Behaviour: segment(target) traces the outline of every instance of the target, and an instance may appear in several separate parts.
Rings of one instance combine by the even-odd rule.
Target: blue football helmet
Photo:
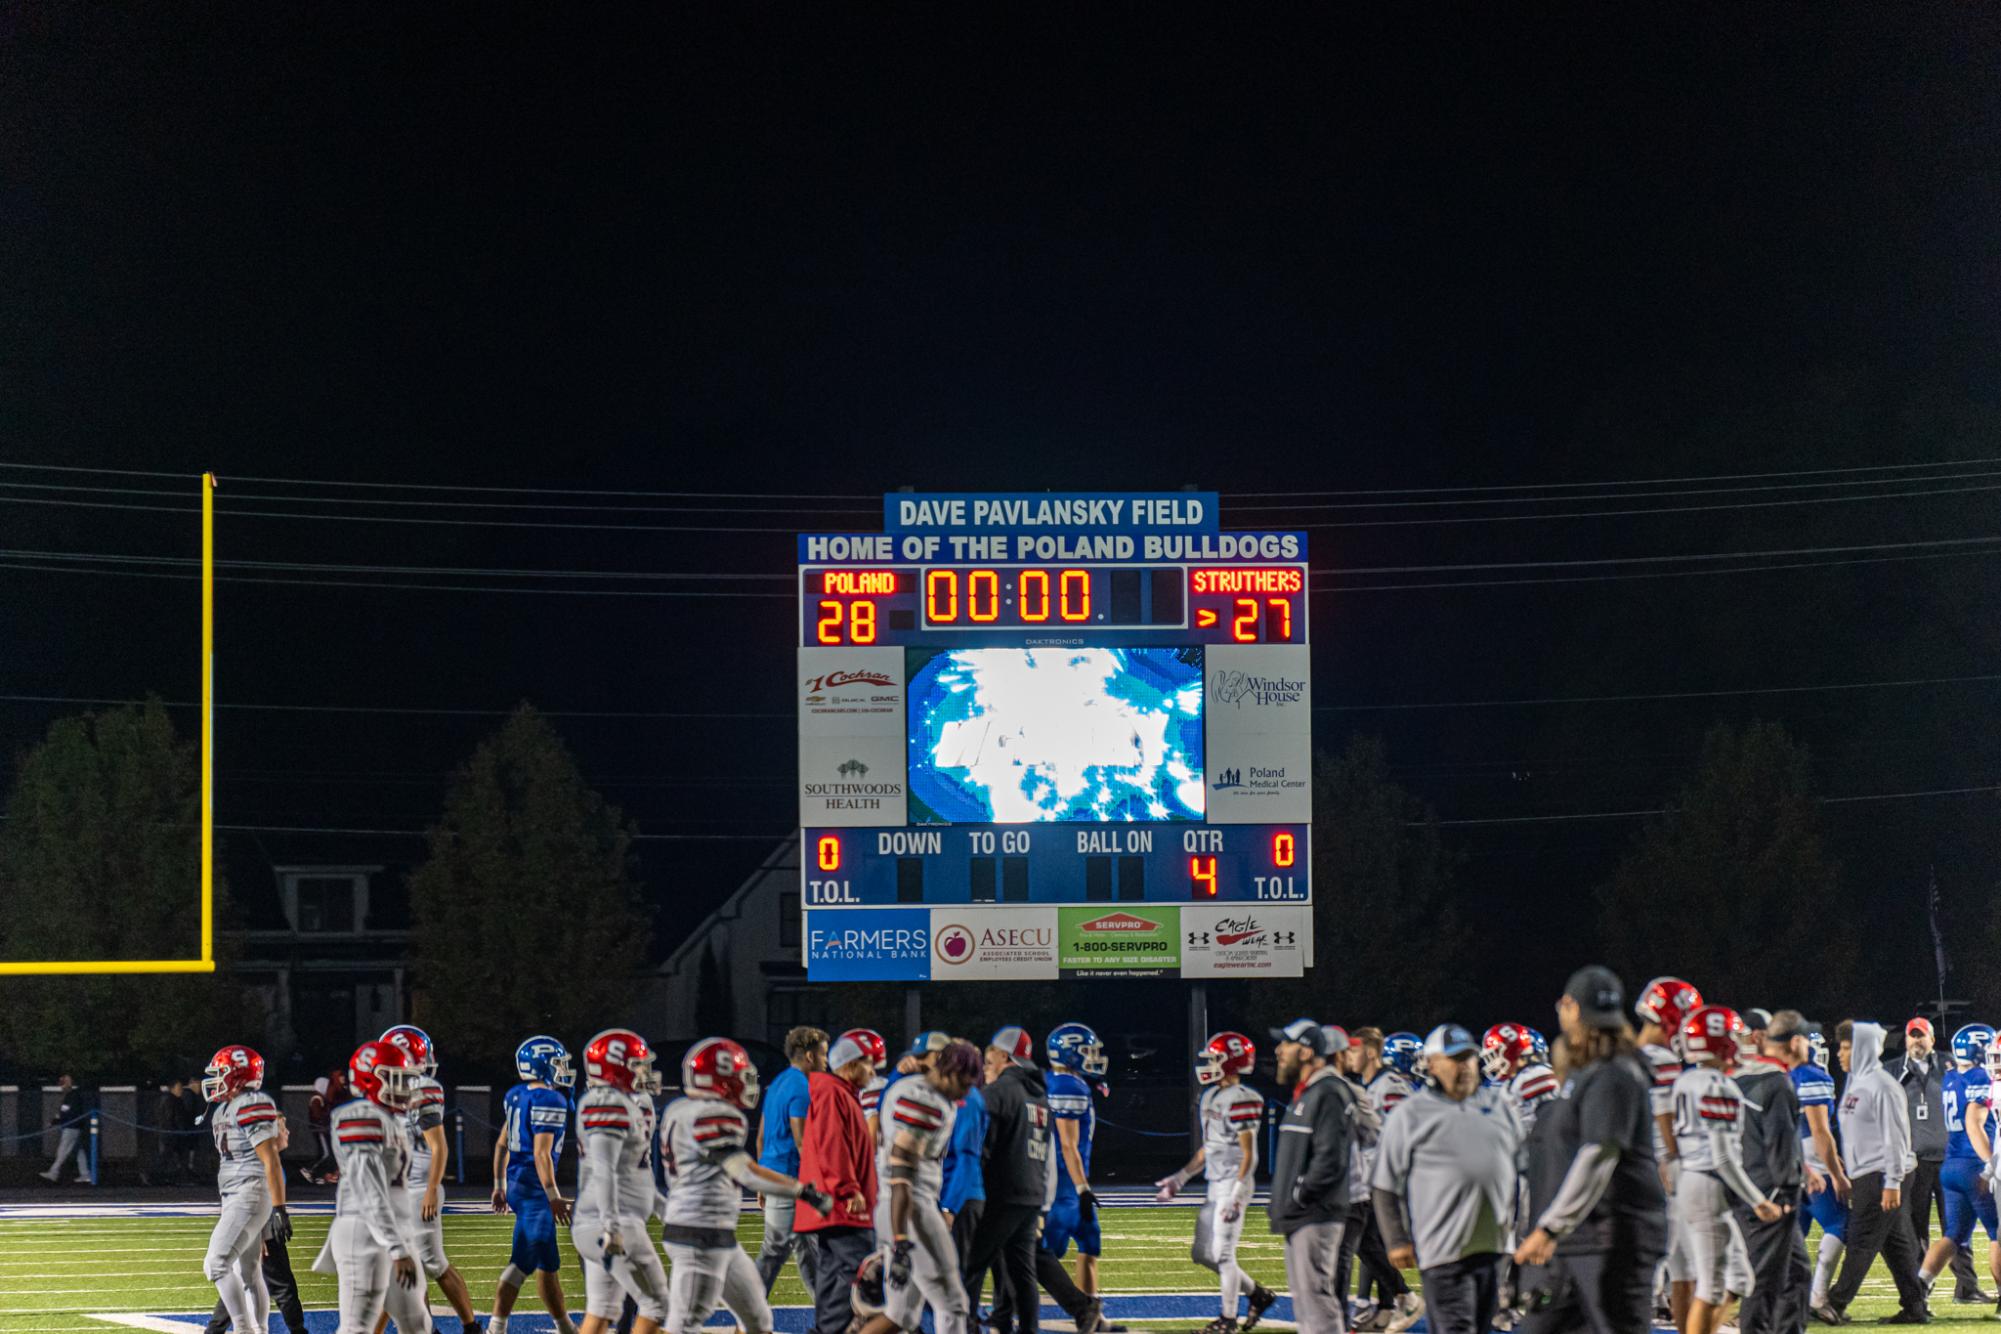
[[[515,1056],[517,1075],[525,1082],[543,1082],[559,1088],[570,1088],[574,1082],[574,1073],[568,1052],[558,1040],[544,1035],[537,1035],[525,1040],[517,1049]]]
[[[1539,1031],[1532,1028],[1524,1028],[1532,1042],[1533,1051],[1532,1060],[1537,1063],[1546,1065],[1550,1063],[1550,1048],[1546,1037]]]
[[[1092,1028],[1077,1022],[1067,1022],[1053,1029],[1047,1039],[1047,1056],[1050,1067],[1094,1077],[1106,1074],[1109,1063],[1102,1044]]]
[[[1972,1067],[1984,1067],[1988,1048],[1994,1041],[1996,1030],[1991,1026],[1979,1023],[1963,1025],[1952,1037],[1952,1050],[1955,1061]]]
[[[1831,1070],[1830,1053],[1824,1034],[1817,1029],[1809,1032],[1807,1038],[1812,1063],[1824,1070]]]
[[[1407,1078],[1417,1078],[1417,1064],[1422,1051],[1423,1041],[1416,1035],[1409,1032],[1396,1032],[1384,1037],[1382,1055],[1383,1063]]]

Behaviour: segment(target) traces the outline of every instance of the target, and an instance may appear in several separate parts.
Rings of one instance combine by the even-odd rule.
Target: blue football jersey
[[[1947,1159],[1977,1159],[1978,1155],[1972,1145],[1967,1128],[1967,1120],[1975,1107],[1991,1107],[1991,1081],[1985,1070],[1975,1067],[1968,1070],[1949,1069],[1943,1076],[1943,1105],[1948,1133]]]
[[[568,1095],[554,1088],[517,1084],[505,1096],[503,1106],[508,1153],[507,1174],[510,1185],[531,1186],[539,1183],[534,1161],[534,1137],[541,1133],[553,1134],[552,1158],[561,1159],[571,1107]]]
[[[1836,1089],[1832,1076],[1817,1064],[1810,1062],[1793,1069],[1790,1076],[1802,1111],[1798,1119],[1798,1132],[1807,1164],[1817,1171],[1825,1173],[1828,1169],[1813,1145],[1805,1109],[1812,1106],[1820,1106],[1828,1110],[1830,1133],[1839,1145],[1839,1131],[1834,1112]]]
[[[1081,1077],[1068,1071],[1055,1071],[1049,1076],[1046,1087],[1047,1106],[1053,1119],[1072,1121],[1077,1125],[1079,1154],[1086,1173],[1090,1170],[1095,1120],[1095,1111],[1091,1086]],[[1057,1156],[1057,1198],[1075,1198],[1078,1187],[1071,1181],[1067,1160],[1060,1150],[1060,1140],[1053,1146]]]

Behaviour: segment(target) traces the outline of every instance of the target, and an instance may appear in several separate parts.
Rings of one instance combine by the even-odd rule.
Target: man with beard
[[[1350,1171],[1356,1133],[1357,1101],[1350,1085],[1338,1076],[1330,1060],[1337,1055],[1332,1034],[1313,1020],[1302,1018],[1273,1031],[1279,1083],[1294,1092],[1281,1124],[1274,1161],[1268,1220],[1272,1233],[1285,1237],[1285,1265],[1297,1325],[1303,1334],[1343,1334],[1347,1316],[1336,1286],[1338,1254],[1350,1206]]]

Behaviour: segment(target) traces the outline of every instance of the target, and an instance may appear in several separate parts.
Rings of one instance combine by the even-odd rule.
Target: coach
[[[1899,1295],[1899,1311],[1882,1323],[1927,1323],[1930,1317],[1919,1273],[1921,1260],[1915,1235],[1902,1215],[1905,1191],[1915,1176],[1916,1160],[1911,1148],[1909,1113],[1905,1092],[1881,1062],[1885,1030],[1875,1023],[1844,1021],[1838,1027],[1837,1057],[1850,1076],[1842,1092],[1839,1121],[1851,1187],[1851,1211],[1841,1272],[1828,1295],[1833,1313],[1844,1316],[1878,1254],[1882,1255]]]
[[[1350,1211],[1350,1166],[1355,1143],[1356,1102],[1350,1086],[1337,1075],[1329,1059],[1335,1055],[1335,1035],[1312,1020],[1300,1019],[1273,1031],[1279,1084],[1297,1089],[1280,1123],[1267,1217],[1271,1232],[1285,1237],[1285,1266],[1297,1325],[1302,1334],[1342,1334],[1346,1312],[1336,1289],[1337,1263],[1345,1223]]]
[[[1743,1334],[1797,1334],[1807,1323],[1810,1273],[1804,1235],[1797,1224],[1806,1170],[1798,1131],[1800,1108],[1787,1057],[1793,1035],[1804,1032],[1805,1022],[1797,1011],[1783,1010],[1767,1018],[1757,1054],[1742,1062],[1733,1075],[1743,1095],[1742,1148],[1744,1170],[1761,1194],[1784,1210],[1781,1217],[1765,1222],[1740,1201],[1733,1200],[1732,1209],[1744,1240],[1754,1279],[1751,1292],[1742,1299],[1739,1322]]]
[[[985,1096],[987,1120],[983,1162],[986,1203],[968,1251],[966,1290],[975,1298],[989,1266],[996,1275],[991,1327],[998,1334],[1006,1334],[1017,1326],[1025,1334],[1038,1334],[1040,1299],[1037,1283],[1037,1239],[1040,1220],[1053,1179],[1051,1132],[1043,1076],[1034,1064],[1034,1044],[1029,1034],[1016,1025],[997,1031],[987,1047]]]
[[[843,1036],[827,1055],[833,1072],[818,1070],[807,1073],[809,1102],[802,1127],[799,1180],[817,1185],[833,1200],[830,1213],[823,1214],[802,1198],[796,1204],[793,1226],[811,1260],[801,1271],[813,1283],[814,1329],[819,1334],[841,1334],[853,1320],[851,1285],[857,1271],[874,1247],[873,1220],[877,1188],[874,1146],[861,1107],[859,1091],[875,1077],[874,1061],[852,1040]]]
[[[1893,1071],[1906,1094],[1911,1129],[1912,1147],[1917,1163],[1914,1180],[1903,1210],[1922,1253],[1931,1243],[1931,1220],[1935,1207],[1942,1213],[1945,1202],[1940,1179],[1949,1144],[1949,1131],[1944,1105],[1943,1077],[1951,1056],[1936,1050],[1935,1031],[1930,1021],[1920,1016],[1906,1023],[1904,1055]],[[1968,1248],[1955,1247],[1949,1264],[1955,1279],[1955,1302],[1992,1301],[1980,1290]]]
[[[1556,1068],[1570,1077],[1566,1092],[1539,1111],[1530,1166],[1532,1198],[1541,1209],[1535,1228],[1515,1251],[1517,1264],[1548,1267],[1539,1295],[1544,1299],[1521,1328],[1536,1334],[1589,1330],[1596,1334],[1647,1334],[1651,1331],[1653,1274],[1666,1249],[1666,1200],[1653,1150],[1652,1074],[1625,1019],[1625,994],[1618,976],[1602,966],[1589,966],[1572,975],[1556,1008],[1563,1039]]]
[[[1385,1121],[1371,1180],[1373,1206],[1393,1264],[1400,1269],[1416,1266],[1422,1274],[1427,1319],[1434,1334],[1488,1334],[1499,1302],[1500,1272],[1514,1211],[1517,1183],[1516,1155],[1522,1139],[1521,1123],[1503,1087],[1482,1087],[1477,1045],[1468,1030],[1448,1023],[1433,1030],[1425,1041],[1426,1087]]]

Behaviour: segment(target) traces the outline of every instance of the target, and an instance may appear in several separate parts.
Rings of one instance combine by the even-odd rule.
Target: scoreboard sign
[[[1218,532],[1214,493],[887,495],[883,533],[800,535],[798,697],[804,965],[813,980],[1051,979],[1074,976],[1297,976],[1310,964],[1311,706],[1306,536],[1292,532]]]

